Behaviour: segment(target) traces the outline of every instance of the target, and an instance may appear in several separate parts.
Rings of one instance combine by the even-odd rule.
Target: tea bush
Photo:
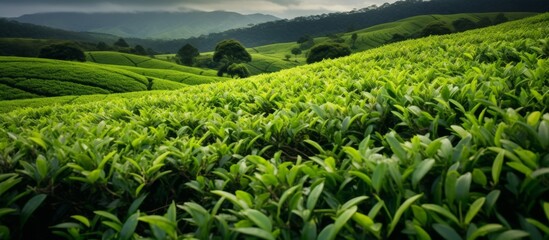
[[[531,18],[458,34],[400,42],[347,57],[248,79],[189,87],[180,90],[69,105],[17,110],[0,115],[0,234],[13,238],[55,238],[49,234],[68,239],[185,239],[404,239],[517,239],[521,238],[546,239],[549,234],[549,111],[549,59],[549,13]]]

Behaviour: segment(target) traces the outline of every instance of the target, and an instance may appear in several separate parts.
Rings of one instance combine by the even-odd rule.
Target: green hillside
[[[505,18],[498,21],[509,21],[516,20],[535,15],[536,13],[474,13],[445,15],[427,15],[412,17],[389,23],[377,25],[369,28],[335,35],[332,38],[328,37],[322,37],[314,38],[315,45],[337,39],[352,47],[351,35],[357,33],[357,40],[352,51],[355,53],[381,46],[396,41],[405,39],[393,39],[394,34],[398,34],[406,38],[419,38],[423,29],[432,24],[439,23],[453,32],[460,32],[460,29],[456,29],[453,23],[457,20],[467,19],[476,24],[475,29],[485,25],[492,25],[497,23],[496,18],[501,14]],[[303,50],[302,54],[296,56],[290,53],[292,49],[301,47],[295,42],[289,43],[279,43],[256,47],[247,49],[252,56],[252,61],[247,66],[252,75],[275,72],[297,66],[306,64],[306,57],[309,49]],[[174,56],[174,54],[163,54],[156,56],[160,59],[168,59]],[[202,53],[202,58],[208,57],[211,58],[212,52]],[[289,61],[285,59],[287,54],[291,55]]]
[[[80,63],[45,59],[12,57],[0,57],[0,99],[3,100],[71,95],[104,94],[151,90],[174,89],[185,87],[187,85],[157,78],[150,78],[128,71],[112,67],[97,65],[99,64]]]
[[[0,115],[1,196],[0,200],[2,233],[10,232],[11,238],[132,239],[144,238],[165,239],[193,238],[198,239],[510,239],[545,239],[549,234],[549,87],[549,13],[522,20],[464,33],[399,42],[342,58],[241,80],[188,87],[180,90],[93,102],[17,110]]]
[[[217,72],[213,70],[203,69],[184,66],[169,62],[148,57],[136,55],[117,52],[103,51],[98,51],[94,52],[87,52],[86,57],[87,61],[99,63],[103,64],[107,64],[138,67],[142,68],[165,69],[173,70],[190,73],[198,75],[211,76],[217,76]]]
[[[12,56],[31,57],[35,57],[39,55],[41,49],[47,46],[54,44],[70,43],[78,46],[83,49],[91,49],[95,48],[95,44],[72,41],[67,40],[45,39],[19,38],[0,38],[0,56]]]

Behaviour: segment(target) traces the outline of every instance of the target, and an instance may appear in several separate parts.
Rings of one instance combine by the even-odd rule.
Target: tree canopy
[[[129,45],[123,38],[119,38],[113,45],[118,47],[127,48],[129,47]]]
[[[241,43],[235,40],[224,40],[217,44],[213,57],[213,61],[222,65],[218,71],[218,75],[221,76],[225,73],[227,73],[231,65],[240,63],[249,62],[252,60],[251,56],[242,45]]]
[[[232,40],[224,40],[217,44],[213,58],[214,62],[220,62],[224,59],[231,63],[235,63],[250,62],[251,60],[251,56],[240,42],[230,39]]]
[[[53,44],[45,47],[41,49],[38,57],[43,58],[55,59],[62,60],[73,60],[83,62],[86,60],[84,53],[81,49],[74,45],[65,43],[66,44]]]
[[[329,43],[324,43],[316,45],[311,49],[307,58],[307,63],[312,63],[321,61],[324,59],[331,59],[346,56],[351,54],[351,49],[347,45],[331,42],[327,42]]]
[[[196,57],[200,55],[198,49],[191,45],[192,44],[187,43],[177,51],[176,57],[179,63],[184,64],[182,65],[192,66]]]

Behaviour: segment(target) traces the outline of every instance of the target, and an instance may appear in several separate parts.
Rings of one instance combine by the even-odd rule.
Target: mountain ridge
[[[280,19],[271,15],[257,13],[255,14],[242,14],[234,12],[223,11],[201,12],[203,11],[177,12],[152,11],[150,12],[132,12],[94,13],[60,12],[28,14],[18,17],[9,19],[23,23],[27,23],[45,26],[69,31],[84,32],[95,32],[115,35],[126,38],[161,39],[175,39],[195,37],[216,32],[222,32],[231,29],[245,27],[261,23],[278,20]]]

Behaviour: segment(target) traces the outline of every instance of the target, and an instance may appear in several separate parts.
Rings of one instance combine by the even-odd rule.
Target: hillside
[[[0,114],[0,140],[2,163],[2,189],[0,203],[4,213],[0,218],[4,233],[9,230],[12,238],[30,239],[63,237],[68,238],[198,238],[322,239],[501,239],[529,237],[540,240],[549,235],[548,171],[549,165],[549,89],[546,81],[549,75],[549,13],[530,18],[463,33],[400,42],[338,59],[231,82],[188,87],[180,90],[102,101],[19,110]]]
[[[118,36],[130,38],[157,39],[171,39],[195,37],[206,34],[225,31],[230,29],[250,26],[255,24],[278,20],[278,18],[269,15],[257,14],[243,15],[238,13],[217,11],[209,12],[192,11],[190,12],[145,12],[123,13],[73,13],[69,12],[47,13],[41,13],[24,15],[13,19],[20,22],[40,25],[72,31],[83,32],[94,32],[110,34]]]
[[[238,40],[248,47],[253,47],[282,42],[293,42],[306,35],[317,37],[363,29],[380,24],[396,21],[413,16],[437,14],[479,13],[488,12],[542,12],[549,11],[549,5],[545,1],[533,0],[525,0],[521,1],[513,0],[437,0],[426,1],[404,0],[389,4],[384,4],[380,6],[372,6],[354,11],[302,17],[288,20],[287,19],[259,24],[249,28],[235,29],[218,33],[214,33],[204,36],[170,41],[156,42],[151,46],[156,50],[166,52],[176,52],[178,48],[189,42],[201,51],[212,51],[217,43],[225,39],[234,39]]]
[[[150,57],[136,55],[117,52],[105,51],[95,51],[91,52],[87,52],[86,57],[87,61],[103,64],[117,65],[138,67],[142,68],[161,69],[174,70],[193,74],[197,75],[212,76],[217,76],[217,72],[213,70],[190,67],[185,66],[162,60],[155,59]]]
[[[442,26],[452,33],[461,32],[467,30],[484,27],[507,21],[511,21],[535,15],[535,13],[504,12],[506,13],[474,13],[443,15],[425,15],[412,17],[389,23],[382,24],[346,33],[334,34],[329,37],[320,37],[314,38],[314,43],[318,44],[331,41],[338,41],[353,47],[352,35],[357,33],[357,39],[351,52],[359,52],[409,38],[417,38],[425,36],[423,32],[427,27],[436,24]],[[246,49],[252,56],[252,61],[247,66],[252,75],[274,72],[306,64],[306,59],[309,49],[304,49],[302,53],[296,56],[290,53],[293,48],[300,48],[300,44],[293,42],[272,44],[250,48]],[[198,58],[203,60],[212,58],[214,52],[205,52]],[[176,55],[174,54],[163,54],[156,57],[166,60]],[[463,22],[469,23],[463,27],[458,23]],[[290,59],[286,60],[287,53],[291,55]],[[400,36],[397,40],[394,36]]]
[[[10,57],[0,57],[0,99],[4,100],[71,95],[105,94],[153,90],[180,89],[188,85],[157,78],[150,78],[121,69],[94,64],[70,62],[45,59]]]

